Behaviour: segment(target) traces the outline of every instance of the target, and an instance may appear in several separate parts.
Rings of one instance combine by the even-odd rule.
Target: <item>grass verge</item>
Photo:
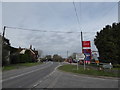
[[[39,63],[37,62],[33,63],[23,63],[17,64],[13,64],[6,66],[3,67],[2,70],[3,71],[11,70],[16,69],[23,67],[28,67],[38,65],[42,64],[40,61]]]
[[[62,66],[61,66],[57,69],[62,70],[68,72],[76,73],[80,74],[84,74],[96,76],[102,76],[115,77],[120,77],[120,75],[116,73],[108,72],[103,71],[105,70],[99,71],[101,70],[96,70],[88,68],[87,68],[85,71],[83,67],[79,67],[78,71],[76,68],[76,65],[64,65]]]

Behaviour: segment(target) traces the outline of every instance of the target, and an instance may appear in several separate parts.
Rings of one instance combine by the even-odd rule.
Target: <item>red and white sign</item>
[[[90,42],[91,41],[82,41],[82,47],[91,47]]]
[[[82,41],[82,47],[83,47],[82,51],[86,56],[86,60],[88,60],[88,62],[91,58],[91,46],[90,41]],[[89,55],[89,56],[88,57],[88,55]]]

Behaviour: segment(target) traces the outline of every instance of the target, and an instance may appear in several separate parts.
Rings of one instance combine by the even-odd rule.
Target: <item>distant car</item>
[[[84,60],[80,60],[79,63],[80,64],[84,64]]]
[[[73,59],[73,63],[77,63],[77,60],[75,59]]]
[[[95,62],[91,62],[91,64],[97,64]]]

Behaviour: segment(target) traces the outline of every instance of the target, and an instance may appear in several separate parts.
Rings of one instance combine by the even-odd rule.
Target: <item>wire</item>
[[[75,9],[76,16],[78,23],[79,26],[80,24],[80,22],[78,16],[76,7],[74,2],[73,0],[74,11]]]
[[[80,7],[79,12],[79,18],[81,21],[82,22],[82,2],[79,2],[79,9]],[[83,23],[81,23],[81,24],[82,24]],[[81,27],[82,29],[82,26]]]
[[[118,1],[118,23],[120,23],[120,1]]]
[[[6,26],[6,28],[17,29],[21,30],[30,31],[43,32],[47,32],[60,33],[82,33],[80,32],[76,32],[68,31],[70,32],[58,31],[51,31],[43,30],[33,29],[29,29],[17,27],[12,27]],[[94,32],[82,32],[85,33],[96,33]]]
[[[116,3],[110,8],[108,8],[110,9],[106,11],[108,12],[103,13],[102,18],[100,19],[101,21],[106,18],[104,17],[107,16],[112,10],[116,5]],[[97,23],[95,28],[93,28],[93,30],[97,28],[98,28],[99,24],[100,23]],[[110,20],[108,17],[110,16],[106,17]],[[99,21],[99,20],[98,19],[98,21]],[[106,21],[107,21],[107,20],[106,19]]]

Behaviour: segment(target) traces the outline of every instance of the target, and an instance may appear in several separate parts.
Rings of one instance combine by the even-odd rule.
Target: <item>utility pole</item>
[[[84,53],[83,50],[83,35],[81,30],[81,41],[82,49],[82,53]],[[84,60],[84,71],[85,69],[85,58]]]
[[[2,51],[3,53],[4,45],[4,38],[6,26],[4,26],[3,31],[2,42]]]
[[[2,45],[1,43],[2,48],[1,46],[2,50],[1,54],[2,52],[1,57],[3,55],[4,47],[4,38],[6,26],[4,26],[3,31],[3,35],[1,35],[1,39]],[[2,61],[2,58],[1,59]]]
[[[2,43],[4,44],[4,38],[6,26],[4,26],[3,31]]]
[[[4,26],[3,31],[3,38],[4,38],[6,26]]]
[[[67,52],[67,60],[68,58],[68,50]]]
[[[82,51],[83,54],[83,41],[82,43],[83,39],[82,30],[81,32],[81,39]]]

